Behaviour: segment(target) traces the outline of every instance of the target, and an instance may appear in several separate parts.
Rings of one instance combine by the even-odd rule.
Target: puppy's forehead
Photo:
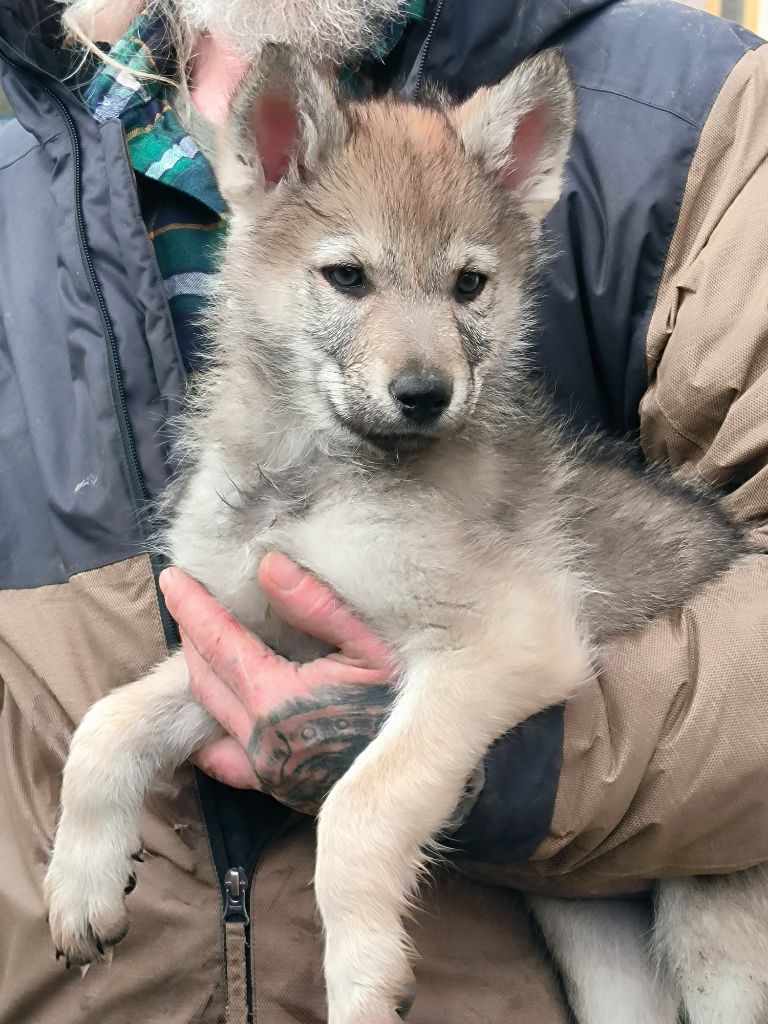
[[[383,149],[393,155],[409,155],[428,162],[454,158],[459,148],[457,136],[453,125],[446,113],[436,108],[382,102],[354,107],[352,113],[353,137],[364,152],[366,148]]]
[[[350,139],[322,182],[322,198],[327,210],[336,210],[339,228],[353,233],[359,231],[400,248],[433,248],[451,237],[464,234],[480,237],[490,229],[495,214],[488,190],[475,168],[465,155],[450,115],[440,110],[395,103],[377,102],[352,108]]]

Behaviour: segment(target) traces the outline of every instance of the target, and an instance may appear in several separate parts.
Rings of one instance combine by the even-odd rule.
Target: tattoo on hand
[[[315,692],[305,700],[294,700],[283,705],[255,725],[247,749],[248,756],[261,789],[295,810],[309,814],[316,813],[324,797],[378,732],[393,702],[395,691],[389,686],[365,686],[329,687]]]

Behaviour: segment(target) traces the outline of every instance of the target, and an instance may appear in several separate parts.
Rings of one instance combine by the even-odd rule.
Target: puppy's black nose
[[[413,373],[405,373],[393,379],[389,387],[390,392],[397,403],[403,416],[413,423],[426,424],[439,418],[450,404],[453,390],[451,381],[434,373],[423,374]]]

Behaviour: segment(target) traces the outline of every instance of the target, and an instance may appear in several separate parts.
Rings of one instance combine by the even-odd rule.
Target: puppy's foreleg
[[[63,777],[60,817],[52,857],[44,883],[51,932],[57,948],[73,963],[88,963],[124,936],[129,926],[123,896],[130,890],[133,860],[140,847],[139,823],[146,793],[156,775],[175,768],[206,741],[221,733],[219,727],[191,697],[183,654],[177,653],[141,680],[114,691],[90,709],[74,734]]]
[[[401,920],[415,889],[431,840],[449,820],[469,776],[495,737],[548,704],[563,699],[587,675],[589,657],[575,636],[566,651],[566,642],[550,648],[545,656],[532,639],[518,648],[518,659],[486,649],[420,656],[408,670],[396,707],[379,735],[332,790],[320,813],[315,888],[326,934],[325,966],[330,1024],[381,1024],[397,1020],[395,1008],[407,1006],[414,996],[408,941]]]
[[[651,909],[636,900],[572,900],[530,896],[528,904],[544,935],[551,953],[559,965],[572,1010],[579,1024],[676,1024],[678,1017],[678,1000],[667,978],[655,968],[650,951]]]
[[[659,883],[655,933],[655,944],[661,963],[679,990],[687,1019],[692,1024],[764,1024],[768,1018],[768,866],[761,866],[750,870],[722,877],[669,880]]]

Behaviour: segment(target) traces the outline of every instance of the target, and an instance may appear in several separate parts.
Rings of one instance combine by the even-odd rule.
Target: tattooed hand
[[[276,613],[292,626],[339,649],[336,653],[306,664],[297,664],[280,657],[232,619],[203,588],[178,569],[165,570],[160,580],[169,610],[179,624],[194,696],[229,734],[203,748],[191,759],[206,773],[233,787],[261,789],[297,811],[316,813],[324,796],[376,734],[393,696],[389,681],[396,674],[390,650],[340,603],[332,592],[281,554],[269,554],[260,565],[260,581]]]

